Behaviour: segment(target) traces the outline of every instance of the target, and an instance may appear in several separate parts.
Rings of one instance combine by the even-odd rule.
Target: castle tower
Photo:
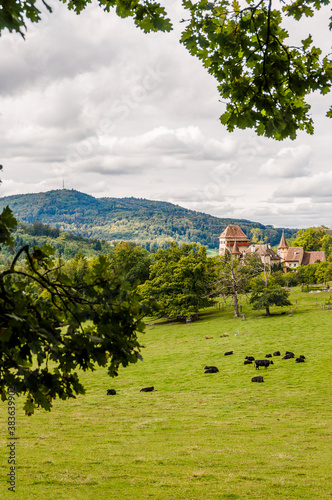
[[[283,262],[285,259],[288,251],[288,247],[289,248],[285,238],[284,231],[283,233],[280,242],[277,248],[277,253],[278,255],[281,259]]]
[[[225,255],[226,251],[233,253],[234,245],[236,245],[235,250],[236,248],[239,255],[246,251],[250,245],[250,240],[241,229],[238,225],[229,225],[222,233],[219,238],[219,255]]]

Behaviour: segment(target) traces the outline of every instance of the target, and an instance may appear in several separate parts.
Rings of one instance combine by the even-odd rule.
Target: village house
[[[299,266],[304,265],[313,264],[317,262],[322,262],[326,260],[325,253],[324,251],[304,251],[303,247],[289,247],[285,238],[284,233],[281,238],[280,242],[277,248],[277,252],[281,260],[282,266],[284,271],[287,272],[298,267]]]

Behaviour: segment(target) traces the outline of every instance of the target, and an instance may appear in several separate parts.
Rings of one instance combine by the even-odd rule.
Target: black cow
[[[265,358],[272,358],[272,355],[271,354],[267,354],[266,356],[265,354]]]
[[[285,356],[281,359],[291,359],[295,357],[294,353],[290,352],[286,352]]]
[[[107,395],[116,395],[116,391],[113,389],[108,389],[107,391]]]
[[[150,387],[143,388],[139,391],[142,392],[152,392],[154,390],[154,386],[152,386]]]
[[[251,364],[252,364],[253,361],[251,360],[247,360],[247,358],[244,362],[244,365]]]
[[[273,356],[280,356],[280,351],[277,351],[273,353]]]
[[[257,376],[255,377],[254,377],[250,380],[253,382],[264,382],[263,377],[264,376]]]
[[[300,356],[299,358],[296,358],[296,362],[298,363],[305,362],[305,359],[304,361],[303,357]]]
[[[224,353],[225,357],[227,355],[232,355],[233,353],[233,351],[228,351],[230,352],[226,352]]]
[[[306,359],[304,355],[300,355],[299,358],[304,359]]]
[[[245,359],[249,361],[253,361],[256,359],[252,356],[246,356]]]
[[[206,374],[207,373],[215,373],[219,372],[218,368],[215,366],[207,366],[204,369]]]
[[[270,364],[273,364],[273,362],[274,361],[265,359],[263,360],[255,360],[256,368],[257,369],[259,369],[259,367],[263,367],[267,368]]]

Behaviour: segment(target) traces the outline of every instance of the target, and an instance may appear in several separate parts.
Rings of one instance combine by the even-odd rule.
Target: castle
[[[270,267],[280,263],[284,271],[287,272],[301,265],[306,265],[325,261],[325,251],[318,251],[310,252],[304,251],[303,247],[289,247],[283,233],[277,249],[277,253],[272,249],[270,244],[251,244],[250,240],[241,229],[238,225],[229,225],[222,233],[219,238],[219,255],[225,255],[226,251],[239,258],[243,258],[249,253],[254,253],[258,254],[262,261]]]

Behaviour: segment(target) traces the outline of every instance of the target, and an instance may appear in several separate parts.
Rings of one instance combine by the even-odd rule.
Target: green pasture
[[[87,389],[86,395],[67,402],[57,401],[50,413],[40,410],[30,417],[23,416],[23,398],[16,401],[16,450],[17,472],[15,493],[7,491],[6,476],[9,472],[7,444],[7,403],[1,403],[1,499],[36,500],[146,500],[207,500],[220,499],[297,500],[332,499],[331,472],[331,350],[332,309],[322,310],[322,304],[330,297],[328,293],[307,294],[296,291],[291,294],[292,307],[270,309],[276,316],[264,317],[261,312],[253,311],[244,300],[242,306],[246,320],[234,320],[232,311],[222,307],[205,311],[201,320],[190,325],[160,322],[149,326],[142,337],[144,361],[120,371],[119,377],[110,380],[103,368],[80,376]],[[286,350],[305,355],[305,364],[273,356],[274,365],[256,371],[253,365],[243,365],[246,354],[261,359],[277,350],[283,355]],[[204,374],[204,365],[217,365],[220,373]],[[252,383],[250,378],[259,374],[264,376],[264,383]],[[153,385],[155,392],[143,393],[139,389]],[[107,388],[115,388],[117,396],[106,396]],[[235,351],[232,356],[223,356],[229,350]]]

